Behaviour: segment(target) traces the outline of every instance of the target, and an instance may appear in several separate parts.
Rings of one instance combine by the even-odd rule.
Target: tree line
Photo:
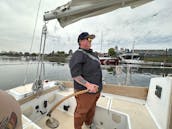
[[[34,53],[24,52],[20,52],[10,51],[8,52],[4,51],[0,53],[0,56],[13,56],[17,57],[24,56],[24,57],[31,56],[39,56],[39,53]],[[46,56],[68,56],[68,54],[63,51],[56,51],[58,52],[53,51],[47,54],[43,54]]]

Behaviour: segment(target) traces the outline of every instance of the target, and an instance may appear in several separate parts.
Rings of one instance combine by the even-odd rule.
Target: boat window
[[[126,59],[131,59],[131,56],[129,55],[123,57]]]

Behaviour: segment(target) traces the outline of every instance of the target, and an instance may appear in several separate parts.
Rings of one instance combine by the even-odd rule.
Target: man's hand
[[[87,89],[88,89],[90,93],[96,93],[98,90],[98,85],[93,84],[88,82],[87,81],[85,85]]]
[[[99,90],[98,89],[99,86],[92,83],[90,83],[87,81],[81,76],[76,76],[78,77],[74,77],[73,79],[80,84],[84,86],[88,89],[90,93],[95,93]]]

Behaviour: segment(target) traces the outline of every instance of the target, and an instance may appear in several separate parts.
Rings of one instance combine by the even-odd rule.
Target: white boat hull
[[[100,98],[97,103],[96,111],[94,119],[95,124],[97,129],[170,129],[172,117],[171,115],[171,110],[172,82],[172,78],[169,77],[165,78],[155,78],[151,81],[147,98],[147,100],[140,99],[136,98],[127,97],[127,93],[130,93],[129,86],[125,96],[121,96],[124,92],[122,92],[116,87],[121,95],[118,95],[106,93],[102,93]],[[73,93],[73,88],[68,88],[63,91],[59,89],[62,83],[59,83],[59,85],[55,86],[55,82],[50,82],[46,85],[50,88],[47,89],[38,96],[31,95],[32,97],[29,96],[27,99],[23,99],[17,100],[20,102],[22,111],[25,118],[26,116],[31,122],[24,122],[22,127],[26,128],[32,125],[37,129],[42,128],[44,129],[49,128],[45,124],[46,120],[48,119],[46,115],[55,104],[65,97]],[[52,116],[60,121],[60,125],[57,129],[73,129],[73,114],[75,109],[76,103],[73,96],[62,103],[53,111]],[[155,94],[156,89],[157,85],[162,88],[161,93],[161,98],[157,98],[157,93]],[[64,106],[69,106],[68,110],[64,109]],[[108,91],[106,85],[103,90]],[[47,103],[47,107],[43,106],[46,101]],[[140,92],[138,89],[134,91],[137,95],[136,91]],[[10,90],[9,93],[13,93],[13,90]],[[84,125],[82,129],[87,129]],[[110,90],[111,89],[111,85],[109,85]],[[15,89],[14,95],[17,90]],[[134,87],[130,87],[131,89]]]

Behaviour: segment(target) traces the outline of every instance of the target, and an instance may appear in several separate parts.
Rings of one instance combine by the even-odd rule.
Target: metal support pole
[[[39,57],[38,61],[39,59],[38,63],[37,72],[36,78],[37,78],[33,84],[32,89],[34,91],[37,93],[43,89],[43,81],[42,72],[45,67],[44,66],[44,56],[45,48],[47,33],[47,28],[46,23],[47,25],[46,21],[42,29],[41,38],[39,53]],[[41,65],[40,67],[38,66]],[[44,37],[44,41],[43,39]]]

